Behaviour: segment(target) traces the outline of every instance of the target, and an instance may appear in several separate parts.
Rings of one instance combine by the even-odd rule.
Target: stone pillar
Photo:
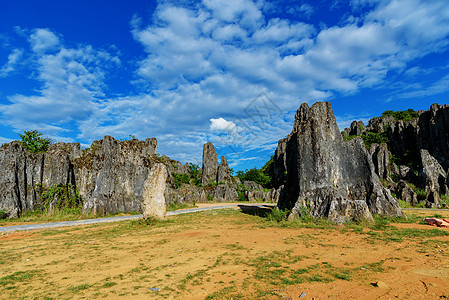
[[[161,163],[157,163],[152,168],[149,175],[144,184],[143,203],[143,218],[146,219],[148,218],[163,219],[165,215],[166,211],[165,195],[166,183],[167,178],[168,174],[167,169],[165,165]]]

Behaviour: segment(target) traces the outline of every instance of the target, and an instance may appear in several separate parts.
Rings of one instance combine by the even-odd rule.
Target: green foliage
[[[397,120],[409,121],[414,119],[418,117],[418,113],[412,109],[407,109],[409,110],[399,111],[385,110],[382,114],[383,117],[391,115],[392,116]]]
[[[189,174],[174,173],[174,171],[172,174],[174,178],[174,182],[176,190],[182,186],[182,184],[189,184],[190,182],[190,178]]]
[[[267,215],[267,221],[282,222],[286,220],[290,212],[289,210],[281,210],[277,207],[274,207]]]
[[[444,208],[445,208],[449,207],[449,196],[448,196],[444,194],[440,195],[441,202],[441,206]]]
[[[361,136],[367,149],[369,149],[371,145],[376,143],[379,144],[384,143],[388,143],[389,141],[387,137],[385,132],[380,133],[368,132],[364,132]]]
[[[49,138],[45,138],[42,133],[41,133],[36,130],[31,130],[33,131],[24,131],[24,135],[20,134],[19,135],[21,138],[21,142],[22,146],[30,152],[35,153],[44,152],[47,150],[48,146],[52,144],[52,140]]]
[[[349,141],[355,138],[357,135],[347,135],[343,130],[342,134],[344,141]]]
[[[239,171],[237,172],[237,176],[242,182],[247,181],[254,181],[264,187],[270,187],[272,179],[270,176],[265,174],[261,169],[253,168],[252,169],[244,171]]]
[[[83,204],[82,197],[78,193],[76,189],[70,184],[60,184],[47,188],[41,185],[42,191],[40,197],[40,202],[36,206],[35,211],[39,212],[44,213],[50,212],[50,205],[54,204],[53,205],[52,209],[58,211],[69,209],[78,209],[82,208]]]
[[[0,219],[6,219],[7,215],[6,211],[4,210],[0,210]]]

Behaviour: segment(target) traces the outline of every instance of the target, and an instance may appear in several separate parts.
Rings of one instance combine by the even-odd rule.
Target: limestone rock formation
[[[422,169],[419,175],[426,188],[427,196],[426,200],[429,207],[439,207],[439,198],[440,193],[444,193],[446,189],[445,190],[446,173],[443,168],[433,156],[429,154],[427,150],[423,149],[420,151],[421,159]]]
[[[297,111],[292,132],[287,138],[286,153],[287,180],[284,189],[283,195],[278,203],[278,207],[292,209],[291,217],[297,216],[307,213],[316,218],[327,218],[333,222],[340,223],[359,218],[366,219],[371,219],[374,214],[401,216],[402,212],[396,200],[391,196],[389,191],[382,187],[376,174],[372,160],[361,139],[356,138],[348,142],[344,142],[337,125],[329,102],[317,102],[311,108],[304,102]]]
[[[143,188],[143,218],[146,219],[150,218],[159,219],[163,219],[165,215],[166,211],[166,207],[165,194],[167,175],[168,175],[166,166],[161,163],[156,163],[152,168],[149,175],[145,181]]]
[[[203,150],[202,173],[202,184],[204,185],[208,185],[209,183],[216,182],[217,177],[218,165],[218,160],[217,153],[216,153],[214,145],[210,142],[209,142],[203,145]]]
[[[372,158],[375,170],[375,173],[382,179],[389,179],[390,157],[389,159],[390,155],[386,144],[372,144],[370,150],[370,154]]]
[[[229,183],[233,180],[231,180],[230,169],[227,163],[226,157],[222,156],[220,165],[218,166],[217,175],[217,182],[220,183]]]
[[[136,140],[118,141],[109,136],[105,136],[103,140],[93,142],[92,146],[79,158],[74,160],[75,172],[78,190],[85,200],[84,206],[84,210],[100,214],[107,212],[118,212],[141,211],[144,184],[147,179],[151,166],[151,157],[156,154],[157,143],[156,139],[147,139],[143,141]]]
[[[214,201],[223,202],[230,202],[237,201],[238,199],[238,194],[235,188],[231,186],[225,184],[223,185],[219,185],[215,187],[213,195],[214,199]]]
[[[81,150],[78,143],[71,144],[61,143],[50,146],[46,153],[30,153],[17,141],[4,145],[0,149],[0,210],[6,210],[9,217],[16,217],[23,212],[34,210],[41,201],[40,197],[42,192],[58,185],[66,186],[69,193],[79,193],[84,201],[84,210],[98,213],[124,211],[124,212],[141,211],[144,184],[147,179],[151,166],[151,157],[155,155],[157,144],[156,139],[147,139],[143,141],[133,140],[120,142],[106,135],[103,140],[93,142],[89,149]],[[56,203],[56,198],[51,201],[50,207]]]
[[[353,121],[350,126],[348,133],[348,135],[361,135],[365,127],[364,123],[362,121],[356,122],[358,121]]]
[[[403,180],[400,180],[398,184],[396,185],[394,189],[398,199],[404,200],[404,201],[413,205],[417,204],[418,202],[417,194],[414,192],[412,188],[408,186],[407,182]]]

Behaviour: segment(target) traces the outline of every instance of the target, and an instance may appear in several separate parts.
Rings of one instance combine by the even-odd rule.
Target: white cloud
[[[223,118],[219,118],[217,119],[211,118],[210,121],[211,122],[210,126],[210,130],[215,131],[234,131],[236,130],[236,126],[234,122],[228,121]]]
[[[14,49],[8,56],[8,60],[0,69],[0,78],[8,76],[8,74],[14,71],[16,65],[21,58],[23,53],[24,52],[20,49]]]
[[[52,30],[39,28],[39,29],[34,30],[33,34],[31,34],[29,38],[33,51],[38,52],[43,52],[58,49],[60,45],[60,41],[56,34],[51,31]]]
[[[42,88],[34,95],[25,95],[17,94],[8,97],[10,104],[0,106],[2,112],[0,116],[2,122],[21,130],[38,128],[48,134],[54,135],[66,132],[65,126],[70,122],[76,122],[87,119],[97,107],[99,99],[104,96],[102,90],[107,65],[117,64],[116,58],[103,51],[98,51],[89,46],[81,46],[77,48],[67,48],[54,41],[55,34],[45,29],[38,29],[31,35],[30,42],[36,51],[31,60],[37,71],[36,79],[42,83]],[[44,53],[45,49],[53,49],[52,53]],[[59,44],[59,50],[53,47]]]
[[[278,18],[269,19],[260,6],[267,7],[267,3],[244,0],[204,0],[191,5],[174,5],[171,1],[160,2],[149,24],[143,25],[141,19],[133,18],[131,33],[136,42],[142,46],[145,55],[138,58],[135,75],[136,94],[122,97],[108,96],[105,91],[108,66],[120,63],[117,58],[105,51],[86,46],[67,48],[62,41],[62,36],[48,29],[35,29],[29,37],[37,75],[43,86],[33,95],[10,95],[11,104],[3,106],[2,121],[16,128],[44,128],[49,131],[63,134],[67,122],[80,131],[78,137],[84,141],[101,138],[106,134],[120,138],[133,134],[139,138],[158,137],[160,152],[181,160],[199,159],[203,142],[214,141],[218,149],[233,146],[233,158],[252,151],[272,151],[277,141],[291,131],[294,113],[303,101],[329,100],[339,94],[353,94],[361,89],[386,85],[390,74],[423,74],[421,69],[408,69],[411,62],[430,53],[446,51],[449,31],[446,1],[388,1],[352,0],[352,8],[360,10],[356,16],[345,16],[337,26],[322,28],[303,22]],[[254,122],[254,116],[246,113],[246,109],[261,92],[266,93],[279,108],[283,115],[273,119],[266,119],[262,127]],[[443,92],[447,79],[443,78],[428,89],[427,93]],[[235,140],[227,139],[222,130],[231,124],[236,128]],[[314,13],[313,8],[303,3],[297,10],[307,17]],[[339,125],[351,122],[346,118],[339,120]],[[416,90],[412,88],[408,97],[414,97]]]

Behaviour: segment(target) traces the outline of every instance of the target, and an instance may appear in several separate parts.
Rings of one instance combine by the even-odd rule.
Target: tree
[[[22,146],[30,152],[35,153],[44,152],[47,150],[48,146],[52,144],[52,139],[48,138],[42,136],[44,135],[36,130],[31,130],[33,131],[24,131],[24,134],[18,134],[21,138],[21,142]]]

